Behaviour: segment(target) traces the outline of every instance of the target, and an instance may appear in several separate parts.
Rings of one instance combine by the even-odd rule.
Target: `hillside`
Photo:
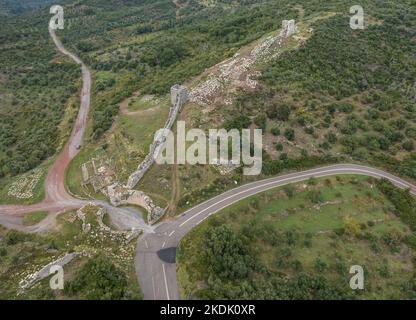
[[[415,298],[414,275],[414,224],[406,219],[397,202],[390,202],[388,193],[384,194],[390,187],[362,177],[344,176],[329,179],[309,180],[308,183],[292,185],[266,192],[242,201],[224,210],[200,225],[182,240],[178,250],[178,275],[182,298],[193,299],[403,299]],[[363,290],[351,290],[349,283],[351,278],[350,269],[354,264],[363,267],[365,277]],[[397,194],[395,201],[399,199],[404,203],[407,196]]]

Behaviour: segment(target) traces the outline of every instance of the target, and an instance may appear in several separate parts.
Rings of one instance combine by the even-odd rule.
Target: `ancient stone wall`
[[[108,187],[108,195],[112,204],[115,206],[130,204],[137,205],[145,209],[148,213],[148,219],[147,223],[152,224],[165,214],[165,209],[159,207],[155,205],[150,197],[141,191],[133,190],[129,189],[125,186],[121,186],[120,184],[115,184]]]
[[[297,27],[294,19],[290,20],[283,20],[282,23],[282,30],[280,35],[284,38],[287,38],[291,36],[297,32]]]
[[[249,54],[243,50],[238,51],[233,57],[222,62],[207,71],[206,77],[207,79],[191,89],[189,96],[189,100],[205,107],[202,112],[208,112],[214,110],[210,108],[216,104],[222,105],[229,105],[233,103],[237,90],[243,90],[245,91],[257,88],[258,83],[257,78],[261,75],[260,71],[254,66],[260,62],[266,62],[272,60],[281,52],[280,49],[285,39],[289,38],[297,32],[297,28],[295,20],[283,20],[282,24],[282,28],[279,34],[267,36],[263,39],[253,48]]]
[[[154,141],[150,148],[149,153],[138,167],[138,169],[128,178],[127,186],[129,189],[133,189],[152,165],[159,154],[160,147],[166,140],[166,134],[160,134]],[[168,118],[165,124],[164,129],[170,130],[175,122],[176,118],[182,107],[188,100],[188,93],[186,87],[179,85],[174,85],[171,89],[171,100],[172,104],[170,110]]]
[[[69,253],[62,257],[54,261],[53,261],[42,268],[38,271],[28,276],[19,283],[19,286],[23,289],[27,289],[31,287],[38,282],[47,277],[50,275],[50,271],[51,267],[55,265],[63,267],[64,266],[73,260],[73,259],[82,254],[78,253],[74,252],[75,253]]]

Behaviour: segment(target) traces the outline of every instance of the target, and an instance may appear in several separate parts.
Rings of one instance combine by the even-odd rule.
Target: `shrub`
[[[406,140],[403,144],[403,147],[405,150],[410,152],[411,151],[414,149],[414,142],[410,140],[407,141]]]
[[[271,129],[271,133],[275,136],[281,135],[280,134],[280,129],[278,127],[274,127]]]
[[[20,242],[21,242],[25,241],[28,237],[29,236],[25,234],[12,229],[13,230],[9,230],[4,237],[4,240],[7,245],[14,245]]]
[[[323,202],[323,198],[322,193],[318,190],[312,190],[308,192],[307,196],[310,201],[315,204]]]
[[[279,157],[279,158],[281,161],[285,161],[289,158],[288,157],[287,153],[281,153]]]
[[[289,141],[293,141],[295,138],[295,134],[294,129],[290,128],[286,128],[288,129],[285,129],[284,135]]]

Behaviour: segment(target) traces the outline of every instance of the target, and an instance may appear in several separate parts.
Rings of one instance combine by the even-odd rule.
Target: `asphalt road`
[[[314,169],[255,182],[235,188],[190,209],[174,220],[160,224],[154,228],[147,226],[129,208],[115,208],[102,201],[92,200],[95,204],[106,206],[110,214],[114,214],[114,218],[119,220],[120,225],[128,227],[132,224],[145,231],[144,236],[139,239],[135,261],[135,267],[140,285],[146,299],[179,299],[175,262],[176,248],[181,238],[196,226],[211,215],[240,200],[263,191],[280,186],[309,179],[311,177],[319,177],[343,174],[360,174],[380,178],[387,178],[397,186],[401,188],[410,188],[412,193],[416,195],[416,187],[404,180],[382,171],[368,167],[348,164],[343,164]],[[29,232],[39,232],[49,229],[56,215],[71,208],[77,208],[91,201],[75,199],[68,194],[64,186],[65,172],[69,163],[79,151],[78,146],[82,144],[90,102],[91,77],[88,69],[77,56],[67,51],[63,46],[53,30],[49,30],[52,38],[59,51],[73,59],[76,63],[82,65],[83,87],[81,94],[81,105],[75,125],[67,144],[51,168],[45,182],[46,198],[41,203],[29,206],[9,205],[0,205],[0,224],[7,227]],[[50,212],[49,216],[36,226],[26,227],[22,225],[22,218],[25,212],[45,210]]]
[[[416,194],[416,186],[400,178],[380,170],[369,167],[349,164],[339,164],[285,175],[247,184],[228,191],[188,210],[174,220],[162,223],[155,228],[154,233],[147,233],[139,239],[135,261],[136,273],[145,299],[156,300],[176,300],[180,298],[178,290],[175,259],[176,249],[182,237],[211,215],[236,202],[253,195],[279,186],[306,180],[312,177],[320,177],[345,174],[355,174],[387,179],[400,188],[404,189],[409,188],[413,194]]]

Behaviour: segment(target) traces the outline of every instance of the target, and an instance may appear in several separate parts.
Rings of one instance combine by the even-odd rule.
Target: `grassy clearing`
[[[83,184],[82,170],[81,169],[82,164],[88,161],[93,157],[97,157],[105,153],[100,146],[96,148],[83,148],[79,154],[71,161],[66,172],[65,180],[66,186],[70,193],[74,195],[78,196],[82,198],[87,198],[104,199],[103,195],[99,193],[95,193],[91,186],[84,187]]]
[[[36,211],[38,212],[34,212],[26,213],[23,219],[23,224],[26,226],[30,226],[35,225],[39,223],[45,218],[47,217],[48,213],[47,211]]]
[[[414,252],[408,241],[412,236],[412,230],[395,215],[395,206],[379,191],[373,179],[359,176],[341,176],[324,179],[320,179],[271,190],[244,200],[225,209],[196,228],[181,241],[178,252],[178,275],[181,297],[186,298],[214,298],[235,299],[242,298],[267,299],[405,299],[414,297],[414,287],[408,284],[413,282],[413,262]],[[365,271],[365,290],[354,291],[349,288],[349,268],[353,265],[362,265]],[[235,243],[228,254],[226,243]],[[223,267],[229,262],[228,268]]]
[[[167,97],[160,98],[156,98],[151,95],[147,95],[149,96],[143,96],[133,97],[130,101],[127,109],[131,112],[148,110],[149,109],[159,109],[158,106],[162,104],[162,105],[166,105],[169,104],[168,99]]]

